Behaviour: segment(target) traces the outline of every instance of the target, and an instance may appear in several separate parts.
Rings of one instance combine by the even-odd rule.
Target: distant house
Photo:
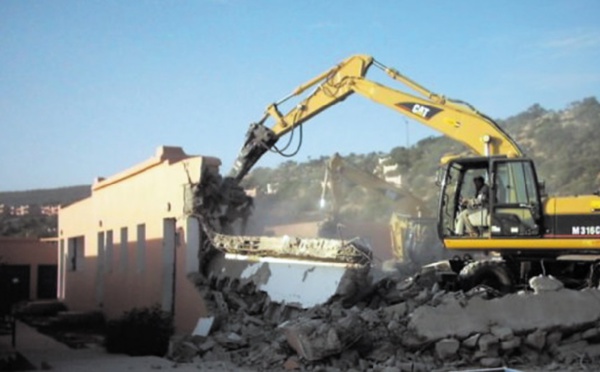
[[[24,216],[29,214],[30,212],[30,206],[28,205],[21,205],[19,206],[11,206],[10,214],[16,216]]]
[[[109,319],[114,318],[135,307],[143,307],[159,304],[163,310],[173,312],[177,330],[191,333],[200,317],[207,314],[202,296],[186,275],[198,271],[199,226],[195,219],[187,216],[184,210],[185,205],[186,187],[190,181],[198,182],[203,166],[219,168],[220,162],[217,158],[186,155],[181,148],[161,146],[152,158],[118,174],[105,178],[98,178],[91,188],[91,196],[60,209],[58,214],[59,266],[58,294],[71,310],[102,310]]]
[[[60,209],[60,205],[42,205],[40,208],[40,213],[43,215],[52,216],[57,215]]]
[[[54,241],[43,241],[31,238],[0,237],[0,314],[9,310],[11,305],[20,301],[57,298],[57,247]]]

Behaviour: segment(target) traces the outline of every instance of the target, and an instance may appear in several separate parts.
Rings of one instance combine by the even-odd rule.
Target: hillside
[[[49,237],[56,236],[57,220],[57,215],[47,215],[41,214],[39,208],[34,207],[61,205],[64,206],[85,198],[91,195],[91,186],[86,185],[59,188],[8,192],[0,192],[0,205],[4,205],[0,214],[0,236],[44,237]],[[21,206],[30,206],[29,213],[25,215],[12,215],[9,207],[19,207]]]
[[[80,185],[78,186],[73,186],[49,189],[43,189],[22,191],[0,192],[0,204],[11,206],[28,205],[65,205],[90,196],[91,194],[91,185]]]

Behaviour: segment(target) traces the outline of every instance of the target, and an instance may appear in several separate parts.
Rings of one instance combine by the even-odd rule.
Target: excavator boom
[[[390,199],[396,207],[396,212],[414,217],[430,216],[431,212],[427,208],[424,202],[404,186],[392,184],[383,179],[362,170],[344,160],[337,152],[328,160],[326,171],[326,176],[324,182],[324,191],[329,190],[332,197],[332,201],[333,215],[337,214],[341,200],[340,186],[337,178],[342,177],[352,182],[369,190],[376,191]]]
[[[264,115],[258,122],[252,124],[246,136],[246,140],[229,176],[239,182],[267,150],[273,148],[277,151],[276,143],[281,137],[297,128],[324,110],[342,101],[352,94],[357,93],[421,123],[465,145],[476,154],[484,156],[503,155],[510,157],[517,157],[523,155],[519,147],[499,125],[465,102],[446,98],[430,91],[393,69],[386,67],[369,56],[355,55],[345,60],[338,65],[297,88],[285,98],[268,106]],[[418,93],[421,97],[377,83],[365,77],[371,65],[381,69],[397,82]],[[280,113],[279,105],[313,87],[314,91],[287,113]],[[270,118],[275,123],[269,128],[264,125]]]

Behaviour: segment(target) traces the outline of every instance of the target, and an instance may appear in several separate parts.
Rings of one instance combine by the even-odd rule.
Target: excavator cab
[[[440,215],[438,230],[442,239],[475,239],[500,237],[509,238],[540,237],[543,224],[542,202],[534,165],[531,159],[500,157],[479,157],[455,159],[448,162],[441,182]],[[475,207],[466,207],[465,201],[477,197],[473,180],[481,176],[487,186],[486,202]],[[461,219],[469,218],[472,231],[466,232],[460,224]]]

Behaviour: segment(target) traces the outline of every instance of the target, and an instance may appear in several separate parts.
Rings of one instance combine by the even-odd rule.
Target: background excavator
[[[327,161],[320,206],[327,210],[327,216],[320,229],[320,236],[333,238],[338,236],[338,224],[344,222],[339,211],[344,199],[344,179],[369,191],[383,196],[390,201],[393,209],[389,221],[391,250],[394,260],[394,266],[401,265],[406,268],[416,268],[449,257],[437,235],[437,220],[427,207],[424,201],[417,197],[404,186],[391,183],[371,173],[364,171],[342,158],[340,154],[336,153]]]
[[[268,106],[264,115],[259,121],[250,125],[244,144],[229,175],[218,188],[221,195],[231,195],[242,179],[266,151],[278,151],[276,144],[281,137],[296,130],[302,131],[302,125],[316,115],[355,93],[370,99],[431,128],[463,144],[473,152],[475,156],[461,157],[449,157],[442,160],[443,168],[439,175],[440,196],[438,210],[438,233],[446,249],[495,254],[493,259],[472,261],[469,257],[452,260],[448,266],[451,270],[445,278],[447,283],[456,282],[465,290],[481,283],[505,292],[527,285],[530,278],[539,274],[552,274],[571,288],[598,283],[598,261],[600,250],[600,197],[596,195],[561,197],[546,197],[543,185],[538,179],[533,161],[525,157],[518,145],[498,124],[466,102],[447,98],[432,92],[394,70],[365,55],[357,55],[349,58],[294,90],[289,96]],[[477,227],[477,234],[457,235],[455,227],[463,199],[471,194],[472,180],[476,176],[483,176],[489,187],[489,203],[486,207],[487,216]],[[412,90],[412,94],[388,87],[364,77],[371,66],[379,68],[395,81]],[[286,113],[280,112],[279,106],[293,97],[298,97],[310,88],[314,90]],[[235,212],[244,204],[226,196],[227,210]],[[265,126],[268,120],[275,121],[270,127]],[[223,219],[236,213],[218,216]],[[199,192],[200,197],[210,196]]]

